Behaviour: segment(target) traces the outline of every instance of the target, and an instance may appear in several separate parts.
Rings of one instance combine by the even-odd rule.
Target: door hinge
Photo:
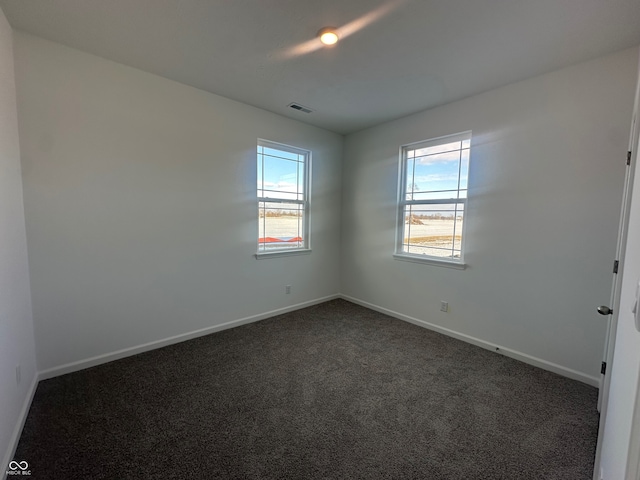
[[[619,265],[619,261],[615,259],[613,269],[613,273],[616,274],[618,273]]]
[[[604,375],[606,374],[606,369],[607,365],[606,362],[603,361],[601,364],[601,374]]]
[[[626,164],[629,165],[631,164],[631,157],[632,153],[633,152],[629,151],[627,153],[627,160]]]

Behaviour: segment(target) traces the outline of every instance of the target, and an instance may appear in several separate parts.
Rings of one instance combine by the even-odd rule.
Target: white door
[[[597,311],[603,316],[603,320],[607,322],[607,328],[601,372],[598,402],[598,411],[603,412],[606,408],[606,398],[608,394],[610,377],[606,373],[607,368],[612,365],[617,328],[618,312],[620,301],[622,271],[624,259],[624,251],[626,246],[631,199],[632,181],[634,177],[635,165],[631,160],[631,156],[634,140],[638,140],[634,134],[636,122],[636,112],[638,108],[637,100],[632,123],[632,132],[630,145],[627,157],[627,162],[618,237],[618,242],[616,252],[616,258],[612,265],[613,280],[609,305],[597,306]]]
[[[616,257],[617,263],[613,270],[618,272],[613,274],[613,279],[610,304],[605,306],[598,306],[598,312],[603,315],[603,320],[608,322],[598,402],[598,409],[601,413],[598,434],[598,441],[594,469],[594,480],[600,480],[600,471],[603,437],[605,428],[611,381],[611,367],[613,363],[616,336],[618,323],[622,284],[622,276],[624,265],[624,257],[627,244],[629,217],[631,206],[631,195],[638,155],[638,142],[640,135],[640,75],[639,77],[636,92],[634,111],[632,121],[628,153],[626,161],[627,165],[621,211]]]

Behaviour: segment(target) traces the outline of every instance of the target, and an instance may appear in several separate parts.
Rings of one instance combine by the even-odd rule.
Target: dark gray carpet
[[[341,300],[337,300],[39,383],[15,458],[29,462],[33,479],[481,479],[591,479],[597,430],[596,389]]]

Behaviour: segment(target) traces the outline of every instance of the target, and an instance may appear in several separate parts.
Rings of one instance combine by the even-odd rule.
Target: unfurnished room
[[[640,480],[640,171],[636,169],[640,131],[640,0],[22,0],[0,0],[0,451],[5,478],[62,479],[546,479]]]

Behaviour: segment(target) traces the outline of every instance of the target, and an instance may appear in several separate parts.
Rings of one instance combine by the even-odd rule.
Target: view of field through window
[[[258,144],[257,155],[257,167],[258,225],[258,252],[282,249],[294,249],[305,248],[306,242],[305,236],[306,206],[306,166],[308,153],[294,149],[269,145],[266,141]]]
[[[467,189],[470,148],[470,134],[463,134],[440,142],[430,141],[404,148],[403,153],[405,197],[402,203],[403,220],[402,231],[401,253],[420,255],[459,260],[462,252],[462,238]]]

